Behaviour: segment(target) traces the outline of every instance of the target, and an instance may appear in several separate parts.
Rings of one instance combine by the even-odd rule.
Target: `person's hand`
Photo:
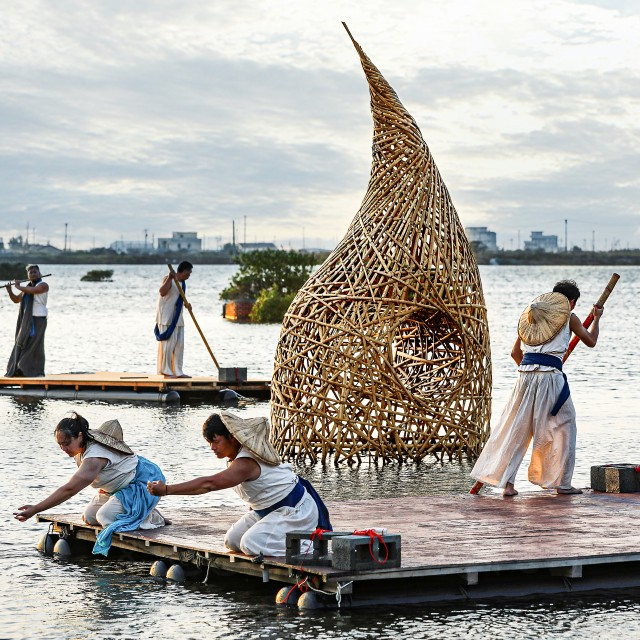
[[[147,489],[149,493],[155,496],[166,496],[166,483],[160,480],[155,481],[147,481]]]
[[[595,306],[594,305],[592,313],[594,318],[600,318],[603,314],[604,308]]]
[[[13,513],[15,519],[19,520],[19,521],[23,522],[27,520],[37,513],[35,509],[34,505],[25,505],[18,508],[18,511]]]

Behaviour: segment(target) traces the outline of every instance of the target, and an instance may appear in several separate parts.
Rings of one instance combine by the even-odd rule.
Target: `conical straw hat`
[[[524,343],[530,346],[536,346],[546,343],[555,337],[567,323],[571,310],[568,298],[560,293],[551,292],[543,294],[534,299],[521,315],[518,326],[518,335]]]
[[[89,433],[97,442],[116,450],[128,454],[134,454],[133,450],[123,441],[123,430],[118,420],[115,419],[104,422],[98,429],[93,430],[89,429]]]
[[[222,421],[227,429],[240,443],[244,447],[264,463],[274,466],[280,464],[280,457],[270,441],[270,429],[268,420],[264,417],[242,418],[232,413],[223,411],[219,414]]]

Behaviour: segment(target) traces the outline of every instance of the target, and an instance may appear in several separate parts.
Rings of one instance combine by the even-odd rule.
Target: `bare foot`
[[[503,491],[503,496],[508,497],[518,495],[518,491],[515,488],[513,483],[507,483],[504,490]]]
[[[470,490],[468,494],[474,495],[478,494],[484,485],[484,483],[477,481]]]
[[[581,494],[584,492],[581,489],[573,487],[567,488],[557,488],[557,493],[560,494],[572,495]]]

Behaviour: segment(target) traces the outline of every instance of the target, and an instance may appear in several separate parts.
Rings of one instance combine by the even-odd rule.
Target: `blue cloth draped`
[[[570,391],[567,378],[562,369],[563,364],[561,359],[555,356],[549,354],[533,353],[529,352],[524,354],[523,360],[521,361],[521,365],[539,365],[552,367],[560,371],[564,379],[564,384],[559,396],[551,411],[551,416],[556,416],[559,411],[570,395]]]
[[[21,301],[22,313],[24,313],[30,301],[34,298],[34,294],[28,293],[23,293]],[[30,328],[29,337],[35,336],[35,323],[31,314],[30,324]],[[30,282],[28,286],[37,286],[42,280],[41,278],[33,283]]]
[[[332,531],[333,529],[330,522],[328,509],[310,482],[298,475],[298,481],[290,493],[281,500],[264,509],[255,509],[254,512],[262,518],[279,508],[286,506],[295,507],[303,497],[305,488],[317,506],[319,515],[317,527],[326,531]]]
[[[182,296],[179,296],[176,302],[174,314],[172,321],[168,328],[161,334],[157,324],[155,325],[154,332],[157,341],[165,341],[170,338],[174,331],[180,316],[184,302]],[[182,281],[181,285],[183,293],[186,293],[186,281]]]
[[[165,476],[157,465],[142,456],[138,456],[138,462],[134,479],[125,487],[114,494],[120,501],[124,509],[124,513],[119,514],[113,523],[103,528],[97,536],[93,550],[93,554],[107,556],[112,542],[113,533],[136,530],[158,504],[160,497],[151,495],[147,490],[147,482],[155,480],[165,481]]]

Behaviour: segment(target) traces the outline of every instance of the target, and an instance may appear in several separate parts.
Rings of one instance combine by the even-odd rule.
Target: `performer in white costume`
[[[186,288],[186,281],[192,273],[193,265],[186,261],[179,263],[175,277],[171,272],[163,279],[159,292],[156,317],[155,335],[158,342],[157,367],[157,373],[169,377],[189,377],[183,373],[184,338],[183,300],[179,292],[177,280],[185,292]]]
[[[328,511],[321,499],[307,480],[296,475],[290,464],[282,463],[275,449],[269,440],[269,427],[267,419],[263,417],[245,419],[228,412],[211,414],[203,426],[203,435],[218,458],[228,458],[228,465],[225,470],[211,476],[202,477],[176,484],[157,481],[147,483],[149,492],[154,496],[177,495],[196,495],[231,487],[252,509],[239,519],[226,533],[225,544],[231,550],[254,556],[286,556],[286,532],[293,531],[331,530]]]
[[[533,445],[528,474],[529,481],[542,487],[556,489],[558,493],[582,493],[571,484],[575,461],[576,429],[576,415],[565,376],[562,372],[562,359],[568,347],[572,331],[588,348],[596,345],[599,333],[599,321],[604,309],[593,307],[594,321],[589,330],[585,329],[577,316],[572,312],[580,295],[576,282],[568,280],[557,283],[552,292],[540,295],[526,308],[519,321],[518,337],[510,354],[518,365],[518,379],[498,423],[492,432],[471,473],[476,482],[469,493],[478,493],[484,484],[504,489],[503,496],[518,495],[514,485],[517,472],[531,441]]]

